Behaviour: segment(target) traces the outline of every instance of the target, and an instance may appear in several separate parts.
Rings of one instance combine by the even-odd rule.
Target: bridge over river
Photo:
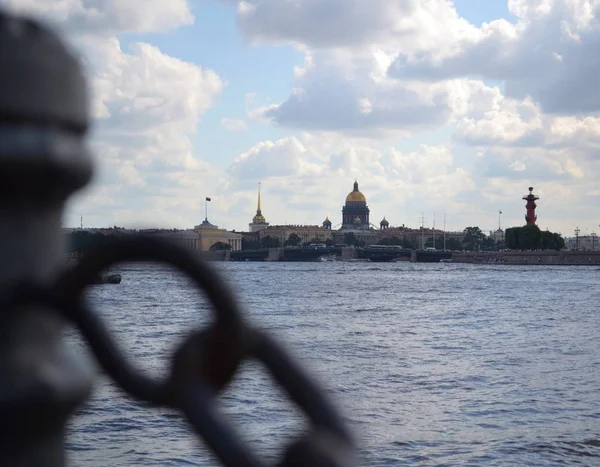
[[[407,261],[418,262],[438,262],[443,259],[452,259],[452,253],[443,251],[406,250],[397,248],[364,247],[360,248],[333,246],[329,247],[291,247],[236,251],[230,252],[229,259],[233,261],[317,261],[322,259],[349,260],[360,260],[376,262]]]

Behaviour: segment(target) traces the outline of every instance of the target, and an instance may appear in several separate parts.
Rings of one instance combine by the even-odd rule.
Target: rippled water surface
[[[360,465],[600,465],[600,280],[600,269],[593,267],[519,267],[486,265],[327,262],[321,263],[217,263],[214,267],[224,273],[234,287],[252,321],[277,335],[331,392],[360,441]],[[127,465],[216,465],[179,415],[167,410],[154,410],[129,398],[99,375],[92,398],[71,421],[68,447],[71,465],[90,466]],[[143,369],[161,376],[172,351],[190,329],[209,322],[207,301],[182,276],[162,266],[128,265],[121,268],[123,282],[119,285],[96,286],[90,293],[91,300],[111,326],[121,344]],[[257,366],[246,366],[219,403],[253,447],[273,463],[283,442],[303,428],[303,420]]]

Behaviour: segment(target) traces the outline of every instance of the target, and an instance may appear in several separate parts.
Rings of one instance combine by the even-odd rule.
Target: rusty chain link
[[[182,411],[190,423],[225,466],[240,466],[259,467],[265,465],[240,439],[234,430],[214,407],[214,399],[227,385],[244,359],[255,359],[262,363],[295,404],[305,413],[312,425],[312,431],[303,438],[292,443],[286,451],[279,466],[351,466],[354,460],[353,441],[341,418],[318,386],[274,339],[244,322],[239,309],[228,287],[214,270],[182,248],[170,242],[141,235],[134,235],[117,239],[87,255],[81,262],[61,275],[52,287],[44,287],[33,284],[23,284],[15,289],[15,294],[3,308],[15,310],[24,305],[36,304],[59,313],[73,323],[88,343],[104,371],[125,391],[141,401]],[[133,262],[162,262],[183,272],[207,295],[214,308],[214,322],[206,329],[195,331],[175,352],[168,377],[161,382],[144,375],[128,361],[97,314],[85,304],[85,291],[97,275],[117,263]]]

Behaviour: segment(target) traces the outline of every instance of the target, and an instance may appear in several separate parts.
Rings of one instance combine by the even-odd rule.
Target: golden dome
[[[354,187],[353,191],[348,194],[346,198],[346,203],[351,202],[359,202],[367,204],[366,203],[366,198],[363,193],[359,191],[357,181],[354,182]]]

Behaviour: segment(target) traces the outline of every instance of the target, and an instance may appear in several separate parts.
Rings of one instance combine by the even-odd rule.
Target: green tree
[[[242,250],[254,250],[259,249],[261,248],[261,244],[260,240],[256,237],[244,236],[242,239]]]
[[[286,241],[285,241],[284,245],[287,246],[298,246],[302,243],[302,239],[295,233],[291,233]]]
[[[414,238],[410,238],[404,237],[402,243],[403,248],[408,249],[414,250],[418,248],[417,244],[417,240]]]
[[[475,250],[479,250],[485,238],[485,235],[478,226],[464,228],[464,237],[462,243],[465,250],[473,251]]]
[[[564,240],[560,234],[555,233],[548,231],[542,231],[535,225],[528,225],[521,227],[515,227],[506,229],[505,236],[506,248],[517,250],[535,250],[539,249],[546,250],[560,250],[564,248],[565,244]]]
[[[542,233],[537,225],[527,225],[520,228],[519,235],[519,248],[523,250],[533,250],[542,248]]]
[[[505,244],[506,248],[511,249],[519,249],[519,235],[520,227],[513,227],[505,229]]]
[[[275,237],[270,236],[266,236],[261,239],[261,247],[264,248],[276,248],[281,246],[281,243],[279,239]]]
[[[554,249],[559,250],[561,250],[565,248],[565,241],[563,237],[559,234],[557,233],[553,233],[554,239]]]
[[[392,237],[387,237],[381,238],[378,242],[379,245],[403,245],[403,239],[402,239],[398,237],[394,236]]]
[[[495,241],[492,237],[486,236],[481,243],[481,248],[487,250],[497,249],[497,245]]]
[[[562,250],[565,246],[565,242],[561,235],[556,233],[551,232],[547,230],[541,232],[541,248],[547,250],[545,249],[552,250]]]
[[[230,244],[223,242],[219,241],[209,246],[209,251],[218,251],[231,250],[232,248]]]
[[[457,238],[453,237],[448,237],[450,238],[446,238],[446,249],[448,250],[455,251],[462,250],[462,244]]]
[[[94,233],[81,230],[71,232],[68,236],[68,243],[70,252],[75,252],[79,254],[83,254],[93,249],[99,248],[109,242],[114,240],[115,237],[98,232]]]
[[[344,234],[344,244],[357,247],[361,247],[365,245],[364,241],[359,239],[351,232]]]
[[[406,249],[416,249],[416,241],[413,240],[406,237],[401,237],[394,236],[392,237],[386,237],[379,240],[377,244],[384,245],[397,245],[401,246]]]

